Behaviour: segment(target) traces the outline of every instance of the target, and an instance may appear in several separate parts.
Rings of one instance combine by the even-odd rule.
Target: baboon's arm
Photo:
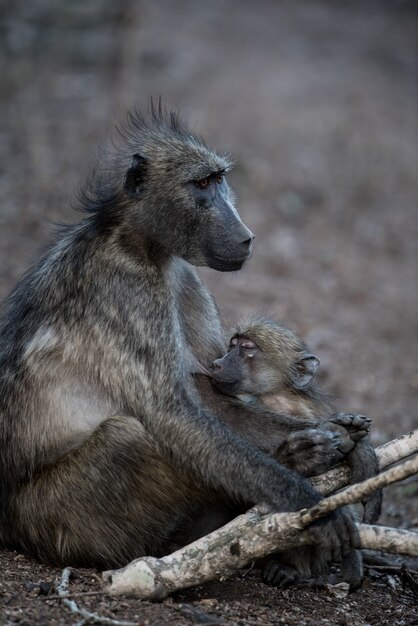
[[[152,415],[144,419],[145,426],[157,443],[169,456],[173,463],[181,469],[192,472],[211,487],[223,490],[238,500],[254,503],[267,502],[275,509],[284,510],[295,510],[321,498],[312,488],[307,481],[278,463],[235,433],[207,409],[198,407],[185,392],[176,398],[169,397],[159,398]]]

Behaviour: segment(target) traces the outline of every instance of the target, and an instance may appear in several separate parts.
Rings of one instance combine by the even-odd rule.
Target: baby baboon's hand
[[[338,436],[337,441],[337,448],[340,456],[337,461],[343,460],[354,448],[356,444],[351,437],[349,432],[346,428],[335,423],[331,421],[323,421],[320,426],[320,430],[327,432],[332,432]]]
[[[339,449],[342,443],[341,433],[333,432],[329,430],[305,429],[290,434],[277,450],[274,456],[277,460],[291,469],[293,469],[303,476],[313,476],[324,472],[344,458],[344,454]]]
[[[318,422],[315,426],[321,430],[330,431],[339,434],[340,440],[338,450],[344,457],[354,449],[356,443],[366,437],[370,427],[371,419],[362,415],[347,413],[338,413]]]
[[[325,561],[330,562],[339,562],[348,555],[351,550],[356,549],[360,547],[360,540],[357,528],[350,513],[346,510],[340,509],[313,523],[307,528],[307,532],[322,555]]]
[[[349,433],[352,440],[356,442],[364,438],[368,434],[371,423],[371,419],[363,415],[348,413],[338,413],[327,419],[337,425],[344,427]]]

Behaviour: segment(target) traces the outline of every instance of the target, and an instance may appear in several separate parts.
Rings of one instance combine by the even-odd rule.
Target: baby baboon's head
[[[214,361],[210,369],[214,383],[221,392],[230,395],[250,394],[260,396],[265,394],[282,392],[286,390],[300,391],[309,387],[319,366],[319,358],[309,353],[305,343],[289,329],[268,318],[258,317],[239,323],[236,327],[231,338],[228,351],[223,357]]]

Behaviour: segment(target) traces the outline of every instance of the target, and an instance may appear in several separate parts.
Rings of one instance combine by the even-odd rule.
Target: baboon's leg
[[[81,447],[62,458],[54,465],[43,469],[17,492],[11,504],[10,519],[11,538],[13,544],[45,561],[113,567],[121,565],[141,555],[159,554],[166,538],[181,521],[186,509],[186,503],[191,497],[186,481],[162,460],[139,421],[130,417],[116,417],[105,420]]]

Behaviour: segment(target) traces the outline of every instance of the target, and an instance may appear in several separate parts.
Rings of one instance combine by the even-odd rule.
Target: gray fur
[[[238,217],[227,182],[198,191],[195,181],[229,169],[228,159],[213,152],[175,117],[154,106],[148,119],[139,114],[131,115],[109,157],[103,154],[78,203],[86,215],[80,223],[66,228],[16,287],[6,303],[0,325],[0,539],[3,545],[16,547],[49,561],[113,567],[145,554],[160,554],[168,549],[172,537],[203,502],[267,502],[276,510],[295,510],[313,504],[321,498],[307,481],[267,456],[251,438],[258,415],[249,415],[245,433],[228,428],[228,408],[233,400],[226,401],[224,421],[218,419],[202,401],[192,375],[225,351],[224,333],[214,301],[191,265],[205,265],[223,271],[239,269],[249,255],[252,235]],[[335,545],[346,551],[359,540],[351,518],[340,512],[323,520],[316,542],[323,547]],[[270,419],[271,440],[282,441],[283,423]]]

